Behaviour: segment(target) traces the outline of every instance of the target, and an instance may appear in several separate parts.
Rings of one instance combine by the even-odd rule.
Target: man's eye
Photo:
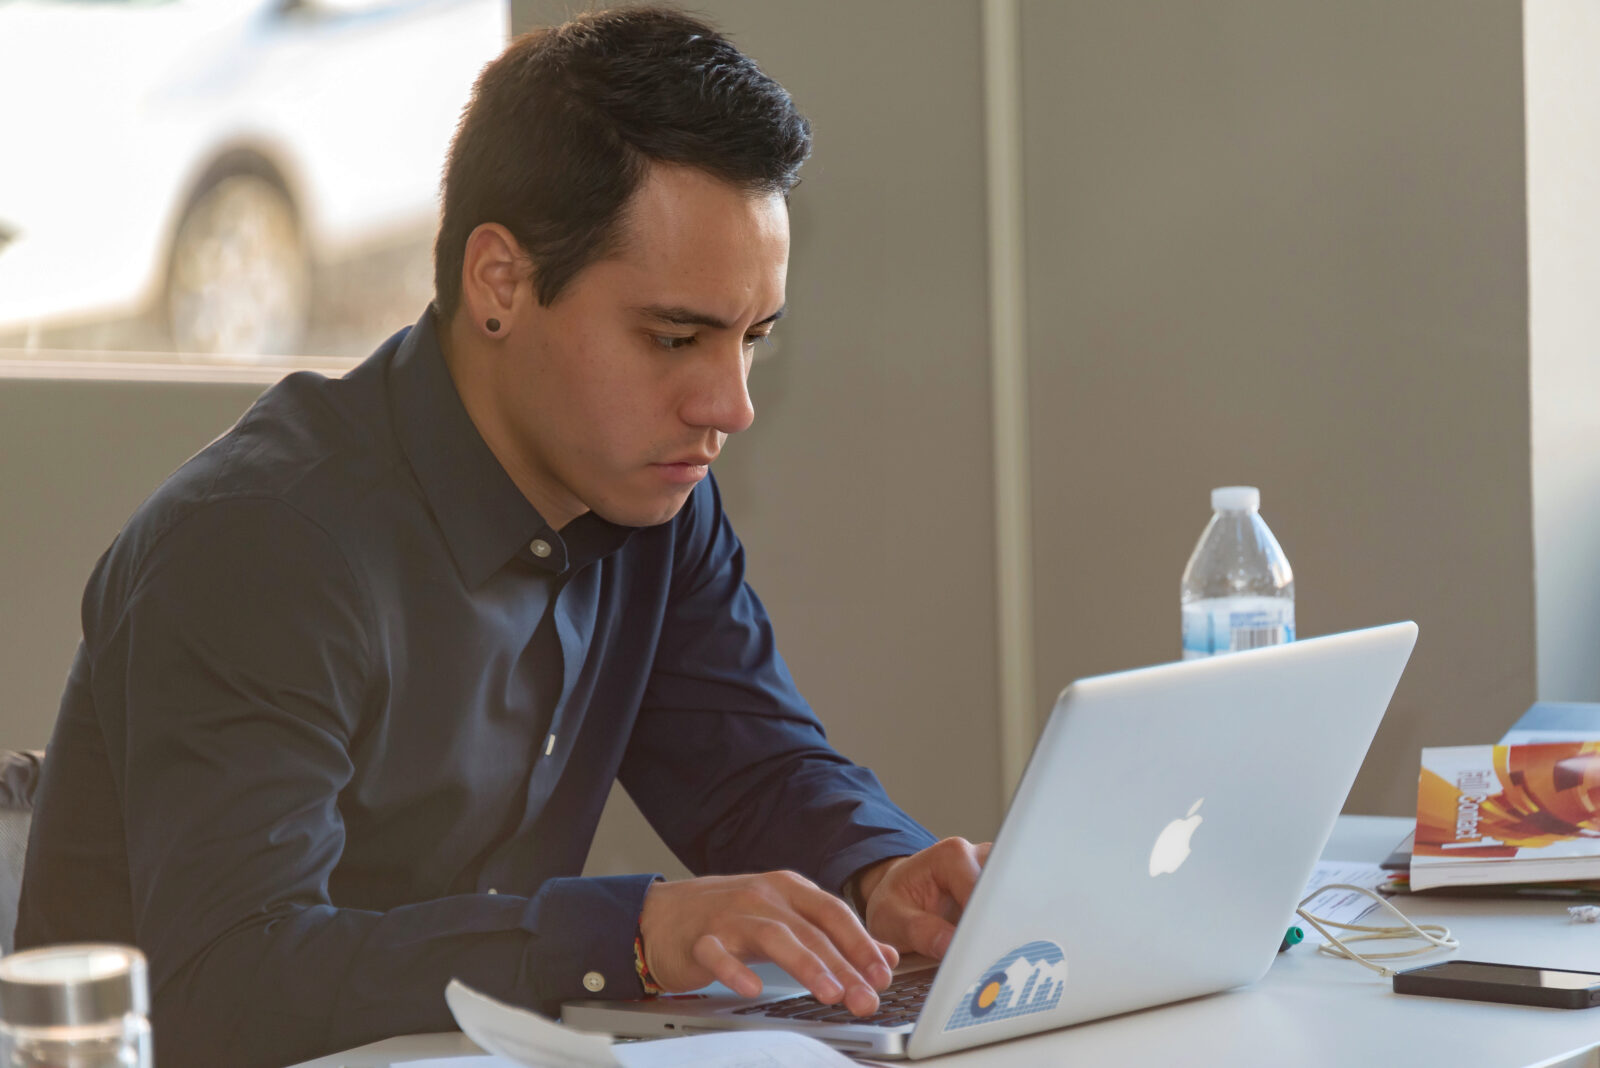
[[[669,351],[674,351],[690,345],[694,342],[695,338],[691,336],[653,335],[653,339],[658,346]]]
[[[746,346],[752,348],[756,346],[770,342],[771,338],[770,332],[761,332],[746,335],[745,340]]]

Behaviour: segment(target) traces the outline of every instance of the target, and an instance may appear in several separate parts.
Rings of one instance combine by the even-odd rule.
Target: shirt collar
[[[514,558],[556,575],[585,565],[619,548],[632,531],[589,514],[568,525],[564,536],[552,530],[511,479],[479,433],[461,401],[439,344],[435,311],[432,304],[401,341],[390,368],[389,387],[399,442],[462,576],[471,588],[479,585]]]

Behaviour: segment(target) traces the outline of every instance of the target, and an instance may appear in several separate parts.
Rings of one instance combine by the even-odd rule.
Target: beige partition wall
[[[131,512],[168,474],[230,425],[258,395],[262,386],[159,382],[0,380],[0,681],[0,748],[41,748],[49,738],[70,663],[81,634],[79,600],[92,568]]]
[[[1294,565],[1301,636],[1411,617],[1421,625],[1417,651],[1350,801],[1352,811],[1413,811],[1420,746],[1491,741],[1534,696],[1534,666],[1521,22],[1518,4],[1449,0],[1208,0],[1028,0],[1022,13],[1038,665],[1041,692],[1074,676],[1173,658],[1179,653],[1179,577],[1209,513],[1208,489],[1238,482],[1261,487],[1262,511]],[[1315,759],[1315,726],[1285,725],[1285,759]]]
[[[90,572],[130,514],[159,482],[233,423],[261,391],[261,385],[178,384],[166,382],[0,381],[0,680],[0,748],[42,748],[48,740],[81,630],[77,608]]]
[[[980,20],[970,0],[841,0],[786,5],[747,0],[704,5],[793,95],[814,126],[816,148],[791,199],[793,242],[786,317],[775,354],[751,374],[757,424],[729,447],[720,478],[751,561],[751,580],[774,614],[783,652],[839,749],[876,770],[893,796],[936,833],[989,837],[999,820],[993,514],[991,470]]]

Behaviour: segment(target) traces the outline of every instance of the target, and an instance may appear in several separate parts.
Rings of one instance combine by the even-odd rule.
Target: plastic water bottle
[[[1192,659],[1273,645],[1295,640],[1294,577],[1286,556],[1259,513],[1260,493],[1256,487],[1235,486],[1214,489],[1210,497],[1214,512],[1183,572],[1181,590],[1183,658]]]

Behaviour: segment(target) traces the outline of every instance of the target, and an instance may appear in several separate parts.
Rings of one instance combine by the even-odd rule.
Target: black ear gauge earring
[[[487,330],[492,334],[498,333],[501,327],[500,321],[494,318],[490,318],[485,323]]]

